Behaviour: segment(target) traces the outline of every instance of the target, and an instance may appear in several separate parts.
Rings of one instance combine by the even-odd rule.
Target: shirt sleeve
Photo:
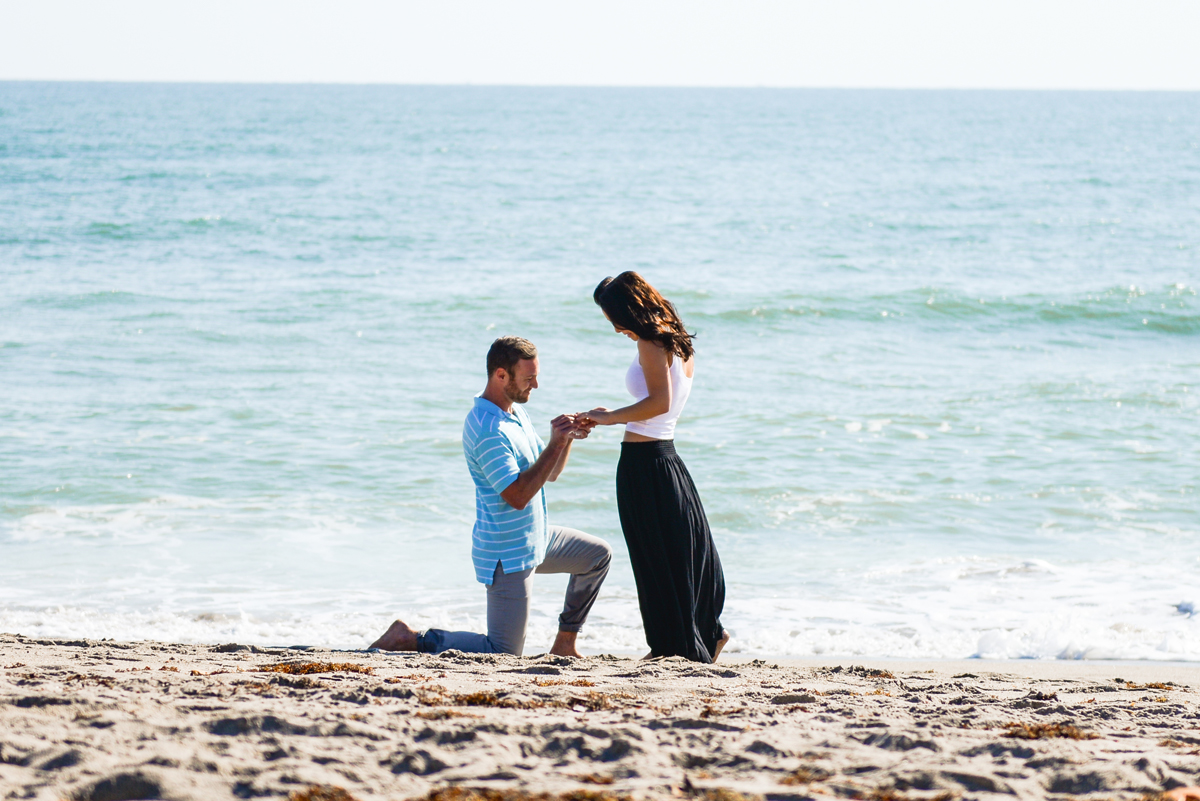
[[[498,493],[502,493],[520,476],[520,471],[515,452],[509,439],[498,431],[483,433],[476,444],[476,451],[479,467],[489,485]]]

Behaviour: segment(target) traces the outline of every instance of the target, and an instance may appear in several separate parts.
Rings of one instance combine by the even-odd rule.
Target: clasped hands
[[[606,425],[611,424],[608,420],[609,410],[603,407],[598,407],[592,410],[575,414],[562,414],[552,420],[552,438],[585,439],[597,425]]]

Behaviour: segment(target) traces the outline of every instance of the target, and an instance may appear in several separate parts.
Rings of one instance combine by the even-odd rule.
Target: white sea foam
[[[842,571],[785,594],[763,594],[746,585],[731,584],[724,622],[734,635],[730,653],[782,657],[1011,658],[1200,660],[1200,619],[1178,609],[1182,575],[1165,564],[1149,571],[1132,564],[1062,566],[1035,559],[1015,561],[980,558],[945,558],[879,566],[863,571]],[[32,592],[8,593],[0,601],[0,630],[38,636],[143,639],[204,643],[235,641],[264,645],[303,644],[353,649],[366,646],[397,614],[416,626],[480,631],[485,627],[484,592],[480,586],[464,582],[429,595],[424,591],[393,595],[378,587],[339,588],[263,586],[240,592],[204,592],[202,587],[175,588],[176,596],[168,605],[156,600],[169,583],[139,595],[119,585],[97,586],[64,604],[47,603]],[[627,574],[617,571],[605,588],[581,642],[591,652],[637,653],[645,649],[635,597]],[[535,597],[526,648],[532,653],[547,647],[553,636],[564,579],[544,576]]]

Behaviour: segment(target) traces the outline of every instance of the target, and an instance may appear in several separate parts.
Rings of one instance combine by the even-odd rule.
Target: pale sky
[[[1200,0],[816,0],[607,0],[600,2],[529,0],[343,0],[328,2],[297,0],[0,0],[0,79],[156,81],[655,86],[867,87],[1200,90]]]

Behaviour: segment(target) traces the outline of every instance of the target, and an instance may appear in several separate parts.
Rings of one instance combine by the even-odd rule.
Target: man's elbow
[[[517,491],[510,492],[506,491],[500,494],[502,499],[511,507],[519,511],[524,509],[532,498],[524,497]]]

